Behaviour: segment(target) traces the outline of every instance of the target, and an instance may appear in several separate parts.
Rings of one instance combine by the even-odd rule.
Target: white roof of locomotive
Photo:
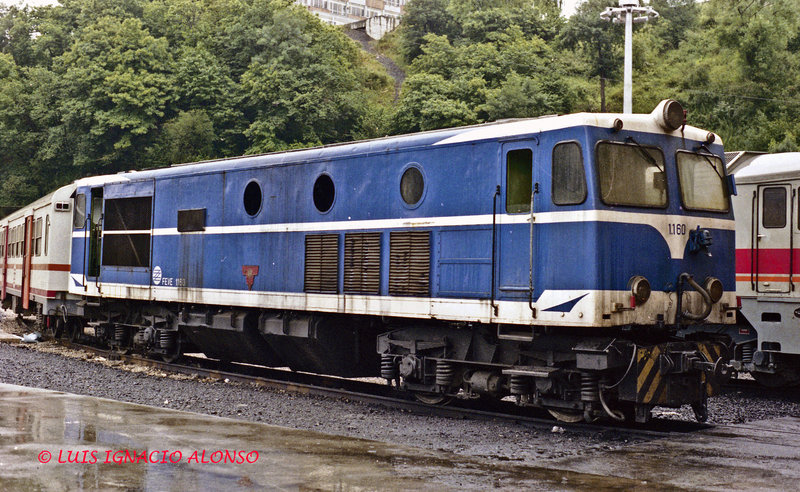
[[[266,154],[235,157],[175,165],[165,168],[124,172],[116,174],[83,178],[76,181],[77,186],[100,186],[111,183],[121,183],[167,175],[171,176],[239,169],[255,165],[259,166],[304,163],[312,160],[327,159],[378,152],[382,153],[389,149],[411,148],[425,146],[434,146],[530,136],[535,136],[543,132],[584,126],[612,129],[617,118],[623,122],[623,131],[634,131],[674,135],[697,141],[706,141],[710,132],[688,125],[672,131],[665,130],[659,123],[656,115],[658,107],[650,114],[582,113],[500,121],[470,126],[435,130],[405,135],[392,136],[368,140],[327,145],[313,148],[289,150]],[[722,145],[721,137],[715,134],[714,145]]]
[[[547,131],[579,126],[586,126],[606,128],[612,128],[616,119],[622,120],[624,130],[629,130],[654,133],[665,133],[680,136],[682,130],[667,131],[658,124],[653,114],[585,113],[576,113],[567,115],[526,119],[507,122],[499,122],[467,128],[462,132],[439,141],[434,145],[439,145],[527,135]],[[709,132],[686,124],[683,130],[683,137],[704,142]],[[721,137],[715,133],[715,143],[722,144]]]
[[[753,159],[751,163],[735,172],[736,184],[742,184],[759,183],[768,181],[792,179],[800,179],[800,152],[791,152],[787,153],[765,154]]]

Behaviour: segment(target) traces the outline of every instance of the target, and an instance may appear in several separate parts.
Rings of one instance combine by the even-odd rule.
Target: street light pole
[[[600,15],[602,19],[610,21],[616,24],[625,23],[624,77],[624,88],[623,113],[627,114],[632,113],[632,27],[634,23],[643,23],[656,18],[660,15],[649,6],[639,7],[639,0],[619,0],[619,8],[608,7]]]

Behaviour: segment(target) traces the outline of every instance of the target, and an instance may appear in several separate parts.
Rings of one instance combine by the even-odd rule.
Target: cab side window
[[[571,205],[583,203],[587,195],[587,187],[581,147],[577,142],[564,142],[556,145],[553,150],[552,159],[552,200],[555,205]]]
[[[86,198],[84,194],[77,194],[75,200],[75,205],[73,211],[73,228],[83,228],[85,224],[86,214]]]
[[[509,151],[506,156],[506,181],[507,185],[506,200],[506,211],[509,213],[523,213],[530,212],[530,206],[532,187],[532,151],[528,148]]]

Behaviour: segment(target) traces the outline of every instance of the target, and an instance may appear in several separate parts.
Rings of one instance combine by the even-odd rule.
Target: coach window
[[[50,222],[49,215],[46,215],[45,222],[44,243],[44,255],[47,256],[48,254],[48,246],[49,238]]]
[[[786,224],[786,213],[787,209],[786,204],[786,189],[782,187],[768,187],[763,190],[762,226],[766,228],[783,228]]]
[[[75,200],[75,204],[73,216],[73,228],[83,228],[85,223],[86,215],[86,199],[84,194],[77,194]]]
[[[557,205],[571,205],[583,203],[587,195],[587,189],[581,147],[577,142],[564,142],[556,145],[553,150],[552,161],[552,201]]]
[[[313,201],[315,206],[319,212],[324,213],[330,210],[334,202],[335,196],[335,187],[331,177],[326,174],[322,174],[316,179],[313,189]]]
[[[606,205],[615,205],[663,208],[667,206],[667,186],[663,154],[660,148],[640,145],[634,141],[628,144],[613,142],[600,142],[596,148],[596,163],[600,185],[601,199]]]
[[[530,212],[530,207],[532,187],[532,151],[528,148],[509,151],[506,157],[506,181],[507,185],[506,198],[506,211],[509,213],[521,213]]]
[[[37,218],[35,222],[34,231],[34,237],[33,241],[34,251],[34,256],[41,256],[41,250],[43,234],[43,223],[42,218]]]

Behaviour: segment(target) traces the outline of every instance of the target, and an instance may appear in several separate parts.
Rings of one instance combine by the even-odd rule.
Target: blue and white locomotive
[[[734,225],[721,143],[716,135],[685,125],[683,109],[674,101],[664,101],[650,114],[578,114],[509,121],[295,151],[229,159],[83,179],[74,183],[69,284],[58,307],[45,313],[74,332],[87,323],[117,348],[140,347],[168,358],[198,349],[213,357],[349,376],[378,374],[431,404],[457,397],[515,397],[518,404],[543,407],[562,420],[632,417],[645,422],[654,406],[692,404],[698,418],[705,419],[705,399],[713,393],[725,367],[724,345],[710,339],[674,340],[675,329],[690,323],[727,324],[735,322]]]

